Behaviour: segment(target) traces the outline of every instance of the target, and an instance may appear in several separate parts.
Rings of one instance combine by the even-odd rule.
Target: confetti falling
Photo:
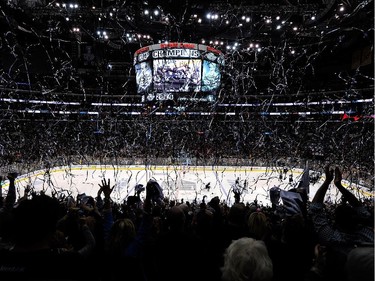
[[[148,164],[179,165],[187,161],[192,165],[257,165],[270,167],[303,167],[305,160],[309,160],[314,170],[321,171],[326,163],[333,163],[342,167],[348,180],[373,186],[374,148],[373,1],[344,1],[340,5],[333,1],[316,1],[312,4],[299,4],[286,0],[290,4],[249,5],[236,1],[237,5],[221,4],[217,1],[204,5],[192,0],[178,6],[162,1],[156,6],[147,5],[140,1],[110,1],[104,6],[99,3],[84,1],[69,3],[53,1],[8,1],[0,5],[0,84],[1,88],[0,149],[2,173],[15,169],[23,173],[58,166],[102,164],[113,165]],[[225,58],[221,86],[213,103],[152,101],[145,103],[136,91],[134,69],[132,61],[134,52],[141,47],[167,41],[203,43],[223,51]],[[305,12],[302,18],[297,16],[302,7]]]

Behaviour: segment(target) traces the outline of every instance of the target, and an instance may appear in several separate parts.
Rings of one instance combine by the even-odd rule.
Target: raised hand
[[[328,165],[326,166],[325,167],[325,173],[326,177],[325,181],[328,182],[332,182],[332,181],[334,178],[334,170],[329,168],[331,167]]]
[[[328,165],[326,166],[325,167],[325,173],[326,177],[325,180],[319,188],[314,196],[314,197],[312,200],[313,203],[323,203],[326,193],[330,184],[334,178],[334,170],[329,168],[331,167]]]
[[[341,170],[337,167],[336,166],[335,172],[335,176],[334,183],[335,185],[338,189],[341,192],[343,201],[347,201],[350,205],[354,207],[358,207],[362,205],[361,201],[351,192],[343,186],[341,182],[342,180],[342,174]]]
[[[342,178],[342,174],[339,168],[337,167],[336,166],[335,173],[334,183],[337,187],[337,185],[341,185]]]
[[[105,197],[105,198],[109,199],[112,192],[115,186],[114,184],[111,188],[110,183],[110,179],[108,179],[108,183],[105,178],[101,180],[102,184],[99,184],[100,189],[103,193]]]

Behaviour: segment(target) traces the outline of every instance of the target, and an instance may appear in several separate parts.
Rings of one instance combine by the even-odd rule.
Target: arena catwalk
[[[112,199],[119,203],[136,194],[136,186],[141,185],[145,186],[150,179],[157,181],[162,189],[165,197],[171,200],[197,202],[208,201],[217,196],[229,205],[234,203],[234,191],[239,191],[243,202],[250,203],[256,200],[260,204],[267,206],[271,205],[269,192],[272,187],[278,187],[282,190],[288,190],[298,187],[306,178],[309,183],[309,199],[311,200],[324,180],[324,173],[315,171],[299,169],[290,169],[283,167],[276,167],[272,168],[244,166],[239,167],[231,166],[191,166],[187,165],[173,166],[143,166],[139,165],[121,166],[95,165],[75,165],[64,167],[57,167],[46,170],[41,170],[18,176],[16,183],[16,188],[19,196],[23,196],[23,190],[28,184],[37,192],[43,190],[47,195],[53,193],[64,196],[76,196],[80,194],[85,194],[89,196],[95,196],[103,179],[109,180],[114,187],[112,194]],[[344,186],[349,189],[360,198],[371,198],[375,195],[373,191],[363,186],[344,181]],[[326,201],[336,202],[340,197],[340,193],[332,183],[326,195]],[[9,181],[4,181],[3,188],[7,191]],[[146,192],[140,193],[142,199]]]

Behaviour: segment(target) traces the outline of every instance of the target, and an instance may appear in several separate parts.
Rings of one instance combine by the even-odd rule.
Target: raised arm
[[[5,206],[7,209],[11,209],[15,203],[16,201],[16,193],[15,184],[15,180],[17,177],[18,176],[17,173],[8,173],[7,177],[8,177],[9,182],[9,186],[7,195],[5,199]]]
[[[103,223],[104,239],[107,240],[109,236],[110,230],[114,222],[114,220],[111,205],[111,194],[114,188],[114,186],[110,187],[110,179],[108,179],[108,183],[104,178],[101,185],[100,183],[99,186],[100,188],[98,192],[98,198],[102,192],[104,195],[104,205],[102,211]]]
[[[87,224],[86,218],[81,218],[79,219],[80,229],[81,230],[83,237],[83,242],[84,240],[83,246],[79,249],[77,251],[79,254],[86,258],[90,257],[93,253],[95,249],[96,244],[96,240],[89,227]]]
[[[105,178],[104,180],[103,178],[101,186],[99,183],[100,190],[98,191],[98,195],[100,192],[104,194],[104,209],[108,209],[111,208],[111,197],[110,197],[113,190],[115,186],[110,187],[110,179],[108,179],[108,183]]]
[[[353,207],[357,207],[361,206],[361,202],[356,198],[356,196],[347,189],[344,187],[343,187],[341,182],[342,180],[342,174],[339,168],[337,167],[336,166],[335,172],[335,176],[334,183],[341,193],[344,199]]]
[[[0,178],[0,208],[4,207],[3,206],[3,202],[2,191],[2,181],[3,179],[1,175]]]
[[[334,170],[329,168],[331,167],[328,164],[325,168],[325,176],[326,174],[325,180],[321,186],[320,186],[315,195],[312,201],[312,203],[323,203],[324,201],[325,196],[328,189],[329,185],[332,181],[334,177]]]

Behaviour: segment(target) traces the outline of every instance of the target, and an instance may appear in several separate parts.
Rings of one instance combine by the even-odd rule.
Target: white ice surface
[[[110,180],[115,187],[112,193],[112,199],[119,202],[134,194],[134,188],[137,183],[146,186],[148,179],[155,179],[161,185],[164,195],[173,200],[193,201],[195,199],[200,203],[205,195],[206,202],[217,195],[221,201],[226,201],[229,205],[233,203],[234,199],[232,190],[235,185],[236,180],[243,189],[242,198],[243,202],[253,202],[255,198],[263,205],[270,205],[269,194],[269,189],[275,185],[286,191],[297,186],[303,173],[303,169],[293,169],[284,174],[281,167],[269,168],[265,167],[203,166],[142,166],[132,165],[128,166],[82,165],[65,167],[58,167],[48,170],[42,170],[18,176],[16,186],[19,196],[23,196],[23,188],[30,183],[38,191],[43,190],[50,195],[52,190],[66,194],[70,193],[74,196],[83,193],[95,197],[102,179]],[[344,185],[359,197],[373,197],[374,193],[346,182]],[[325,198],[334,202],[341,197],[335,185],[331,184]],[[310,185],[310,191],[309,196],[311,200],[324,179],[324,173],[318,182]],[[3,196],[5,196],[8,186],[7,180],[3,184]],[[289,182],[289,177],[292,173],[293,182]],[[283,180],[278,179],[281,172],[283,176]],[[210,189],[205,188],[210,182]],[[141,196],[145,196],[145,192],[141,192]]]

